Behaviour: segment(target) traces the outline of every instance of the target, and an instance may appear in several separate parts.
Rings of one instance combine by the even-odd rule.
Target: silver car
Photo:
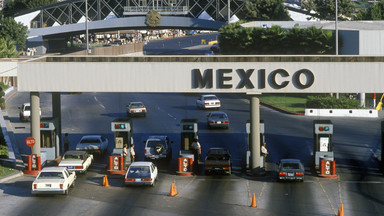
[[[207,117],[207,124],[208,128],[224,128],[228,129],[229,127],[229,119],[226,113],[224,112],[218,111],[214,111],[216,112],[210,112]]]
[[[146,116],[147,109],[146,108],[143,102],[131,102],[130,104],[126,106],[127,117],[128,116],[132,117],[135,116]]]
[[[278,166],[277,181],[299,181],[303,182],[304,181],[304,177],[305,169],[302,163],[297,159],[281,159]]]
[[[133,162],[129,167],[126,173],[125,178],[125,184],[126,186],[133,185],[146,185],[155,186],[155,182],[157,179],[158,174],[158,170],[156,166],[151,162]]]

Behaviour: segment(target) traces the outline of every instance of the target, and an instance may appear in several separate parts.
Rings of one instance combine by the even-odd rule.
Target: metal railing
[[[144,14],[147,14],[148,12],[153,10],[157,11],[161,14],[187,14],[189,11],[189,7],[187,6],[174,6],[176,7],[170,6],[125,6],[124,9],[124,15]]]

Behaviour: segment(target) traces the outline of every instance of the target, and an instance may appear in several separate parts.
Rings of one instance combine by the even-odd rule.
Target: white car
[[[143,102],[131,102],[130,104],[126,106],[126,111],[128,116],[136,116],[140,115],[142,116],[146,116],[147,110]]]
[[[126,173],[125,178],[125,184],[126,186],[131,185],[149,185],[154,186],[156,181],[158,177],[158,170],[156,166],[151,162],[133,162],[129,167]]]
[[[74,187],[76,178],[77,177],[75,172],[69,172],[66,167],[44,167],[33,182],[32,185],[32,194],[63,194],[67,195],[70,187]]]
[[[20,121],[30,121],[31,117],[31,107],[30,103],[24,103],[21,107],[17,107],[20,109],[19,116]],[[40,110],[40,118],[41,116],[41,108]]]
[[[81,151],[85,151],[91,154],[97,154],[101,155],[105,153],[107,149],[108,145],[108,139],[100,135],[86,135],[85,137],[84,135],[76,146],[76,150]]]
[[[67,151],[63,156],[58,166],[62,167],[66,167],[69,171],[73,171],[82,173],[86,172],[92,163],[93,159],[93,155],[89,154],[85,151]]]
[[[214,108],[219,109],[221,107],[221,103],[219,99],[218,99],[216,95],[210,94],[208,95],[202,95],[197,99],[196,104],[197,108],[205,109]]]

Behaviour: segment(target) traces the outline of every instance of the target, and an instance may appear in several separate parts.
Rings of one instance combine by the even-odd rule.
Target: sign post
[[[32,148],[35,144],[36,141],[35,140],[33,137],[28,137],[26,140],[26,145],[30,147],[31,147],[31,155],[32,153]]]

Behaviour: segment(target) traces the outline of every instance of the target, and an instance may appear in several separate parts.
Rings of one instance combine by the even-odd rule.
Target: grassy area
[[[4,167],[0,165],[0,178],[3,177],[4,177],[11,174],[15,173],[19,170],[11,169],[13,168]]]
[[[297,113],[303,113],[305,112],[306,102],[307,101],[306,97],[302,97],[283,95],[279,95],[273,94],[275,95],[262,95],[259,97],[260,101],[265,103],[282,109],[290,112]]]

